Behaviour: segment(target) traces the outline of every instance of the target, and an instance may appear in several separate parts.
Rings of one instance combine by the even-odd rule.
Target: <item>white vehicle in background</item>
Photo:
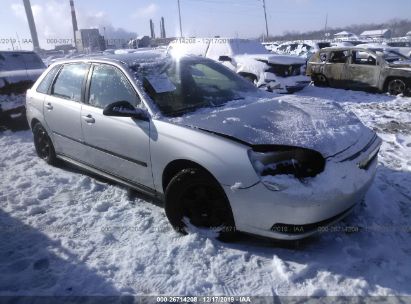
[[[260,88],[264,88],[270,91],[286,92],[291,93],[301,90],[310,83],[310,79],[305,75],[306,67],[306,61],[300,57],[285,55],[275,55],[269,52],[259,41],[243,39],[215,38],[182,38],[171,42],[167,50],[168,54],[174,57],[190,54],[205,57],[219,62],[237,73],[253,83]]]
[[[407,57],[411,58],[411,42],[402,41],[400,42],[392,42],[372,43],[366,43],[358,45],[356,46],[359,47],[370,49],[383,49],[397,52],[406,57]]]
[[[331,43],[326,41],[320,42],[306,41],[301,43],[299,42],[287,42],[279,45],[274,51],[274,52],[278,54],[291,55],[302,57],[308,59],[315,53],[321,49],[332,46],[331,45]]]
[[[387,45],[388,46],[396,49],[396,51],[405,56],[411,58],[411,41],[398,41],[396,42],[388,42]]]
[[[268,51],[272,52],[277,48],[279,44],[274,42],[262,42],[262,44]]]

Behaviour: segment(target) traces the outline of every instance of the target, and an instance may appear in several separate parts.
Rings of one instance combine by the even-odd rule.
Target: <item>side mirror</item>
[[[130,104],[129,102],[125,101],[120,101],[112,103],[106,106],[103,111],[103,115],[107,116],[124,117],[129,117],[141,120],[148,121],[149,119],[149,114],[143,109],[137,108]]]
[[[231,57],[224,55],[223,56],[219,56],[218,61],[225,62],[230,62],[232,61]]]

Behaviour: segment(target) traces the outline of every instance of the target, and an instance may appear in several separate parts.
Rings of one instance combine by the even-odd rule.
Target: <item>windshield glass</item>
[[[409,61],[410,59],[397,52],[390,50],[377,49],[373,49],[373,51],[382,56],[384,60],[388,62],[389,63],[400,61]]]
[[[244,99],[247,94],[257,92],[257,88],[225,67],[210,60],[195,58],[183,58],[179,60],[167,60],[156,66],[140,66],[136,74],[140,79],[143,85],[144,89],[158,107],[163,114],[167,116],[177,116],[205,107],[216,107],[221,106],[232,100]]]

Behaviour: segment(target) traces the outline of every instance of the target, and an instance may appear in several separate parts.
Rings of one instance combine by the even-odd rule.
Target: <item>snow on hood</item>
[[[373,132],[362,124],[358,118],[352,113],[346,113],[337,103],[307,102],[309,101],[284,102],[277,98],[271,99],[263,98],[250,103],[245,100],[231,102],[220,108],[204,109],[170,120],[178,124],[201,129],[229,136],[252,145],[284,145],[308,148],[318,151],[325,157],[333,155],[345,149],[354,144],[362,137],[371,139]]]
[[[267,61],[268,63],[275,64],[285,65],[300,64],[302,65],[306,63],[305,59],[300,57],[288,55],[282,55],[262,54],[252,54],[248,55],[243,55],[241,56],[247,57],[251,57],[254,59]]]
[[[407,68],[407,69],[411,68],[411,60],[404,60],[402,61],[396,61],[389,63],[389,66],[395,68]]]

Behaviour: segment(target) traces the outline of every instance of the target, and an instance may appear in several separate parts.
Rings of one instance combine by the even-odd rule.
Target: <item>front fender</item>
[[[239,183],[245,188],[253,185],[257,183],[259,179],[249,159],[247,151],[250,148],[246,145],[221,136],[197,129],[178,125],[173,123],[153,119],[150,134],[150,147],[153,177],[155,187],[158,192],[162,193],[162,177],[164,170],[169,163],[175,160],[188,160],[196,163],[208,170],[217,180],[222,185],[229,186]]]

